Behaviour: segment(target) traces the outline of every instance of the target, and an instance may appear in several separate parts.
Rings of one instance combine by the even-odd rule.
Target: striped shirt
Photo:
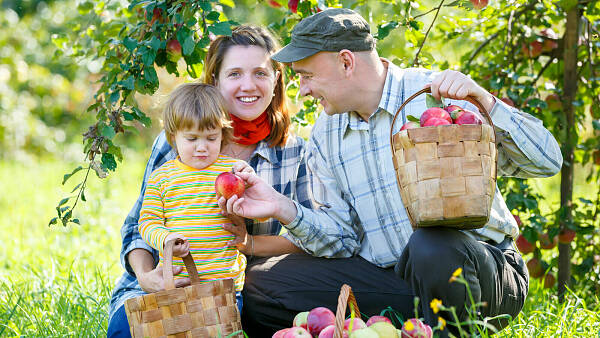
[[[306,207],[311,206],[308,190],[308,182],[305,158],[305,142],[301,137],[290,136],[284,146],[269,147],[268,143],[264,141],[259,142],[248,163],[262,179],[266,181],[277,191]],[[138,223],[143,197],[150,174],[164,163],[175,158],[176,154],[168,143],[164,131],[158,135],[153,144],[151,154],[146,166],[139,196],[124,222],[121,229],[122,244],[120,258],[122,266],[126,270],[116,283],[109,306],[109,321],[117,309],[122,306],[125,300],[134,297],[145,294],[140,287],[135,275],[127,259],[127,255],[134,249],[144,249],[153,254],[154,258],[154,265],[158,264],[159,256],[158,251],[154,249],[143,240],[138,230]],[[248,232],[252,234],[275,235],[279,234],[282,228],[278,221],[272,218],[265,221],[246,220]]]
[[[307,165],[310,175],[312,192],[317,206],[312,210],[297,204],[297,217],[286,227],[299,241],[298,245],[311,254],[324,257],[347,257],[358,255],[380,267],[390,267],[397,262],[413,231],[398,190],[389,139],[392,118],[406,98],[421,89],[435,77],[436,73],[421,69],[402,69],[383,59],[388,68],[381,99],[377,109],[370,117],[368,123],[362,120],[356,112],[333,115],[320,114],[313,128],[307,148]],[[538,119],[496,100],[490,115],[495,125],[498,159],[498,174],[521,177],[537,177],[552,176],[561,169],[562,157],[558,144]],[[500,242],[507,236],[514,238],[518,235],[518,227],[496,186],[490,220],[483,228],[467,232],[477,239]],[[395,134],[407,120],[407,114],[418,118],[426,108],[425,95],[421,95],[407,104],[394,127]],[[477,109],[468,102],[448,100],[453,104],[472,109]]]
[[[206,282],[229,278],[234,279],[237,292],[243,289],[246,257],[234,247],[228,246],[227,242],[234,239],[234,235],[223,229],[223,225],[231,221],[223,216],[217,202],[214,183],[219,174],[230,171],[237,160],[221,154],[213,164],[201,170],[190,167],[181,162],[179,158],[167,162],[153,172],[148,181],[140,213],[139,230],[144,240],[160,253],[160,259],[163,263],[163,247],[166,237],[173,232],[181,233],[189,240],[191,254],[197,267],[201,282]],[[173,257],[173,265],[185,267],[176,277],[188,277],[188,272],[181,257]]]

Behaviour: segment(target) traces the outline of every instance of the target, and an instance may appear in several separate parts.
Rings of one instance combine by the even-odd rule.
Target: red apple
[[[539,259],[534,257],[529,260],[526,264],[529,272],[529,275],[533,278],[537,278],[542,277],[544,272],[543,269],[541,262]]]
[[[519,216],[514,214],[513,215],[513,216],[519,228],[523,227],[522,226],[522,222]]]
[[[488,5],[488,0],[470,0],[471,4],[472,2],[473,7],[479,10],[483,9],[484,8]]]
[[[163,12],[161,8],[155,7],[153,10],[153,14],[152,18],[150,22],[148,22],[148,26],[152,26],[157,20],[161,23],[163,23],[167,20],[163,17],[162,11]]]
[[[522,254],[527,254],[532,252],[536,249],[535,243],[530,243],[523,235],[519,235],[516,240],[516,243],[517,247]]]
[[[335,324],[335,316],[333,312],[327,308],[323,307],[317,307],[310,311],[307,317],[307,328],[311,335],[317,335],[327,326]]]
[[[307,327],[307,317],[309,313],[308,311],[303,311],[305,312],[301,312],[296,315],[293,320],[293,326],[296,327],[302,327],[306,329]]]
[[[268,0],[268,4],[272,7],[277,8],[281,7],[281,3],[280,5],[277,1],[272,0]]]
[[[421,322],[419,319],[414,318],[407,320],[404,324],[402,328],[402,338],[432,338],[432,330],[430,326]],[[412,328],[412,330],[408,329]]]
[[[244,182],[241,178],[234,174],[230,172],[225,172],[218,175],[215,181],[215,189],[218,196],[224,196],[227,200],[235,194],[238,198],[243,195],[245,188]]]
[[[538,237],[540,244],[540,248],[545,249],[552,249],[557,245],[558,241],[558,237],[556,236],[555,235],[551,241],[548,233],[543,233],[538,235]]]
[[[287,332],[291,330],[291,328],[286,328],[279,330],[273,334],[272,338],[283,338]]]
[[[297,13],[297,9],[299,1],[300,0],[289,0],[288,3],[288,7],[292,13]]]
[[[443,119],[447,121],[451,124],[452,120],[449,113],[445,110],[441,108],[437,107],[433,107],[428,109],[423,112],[420,118],[420,125],[423,127],[426,121],[432,118],[438,118]]]
[[[167,55],[170,61],[176,62],[178,61],[182,54],[182,49],[181,45],[177,39],[172,39],[167,42]]]
[[[545,52],[549,52],[558,47],[558,43],[556,40],[560,39],[559,38],[558,34],[555,33],[552,29],[553,28],[545,28],[540,31],[540,34],[543,38],[543,44],[542,51]]]
[[[551,288],[555,286],[556,280],[553,274],[552,273],[548,273],[544,278],[544,288]]]
[[[515,105],[513,101],[509,98],[501,98],[500,100],[509,105],[510,106],[515,107]]]
[[[477,114],[471,111],[465,110],[464,111],[464,112],[457,117],[454,122],[454,123],[459,125],[468,124],[479,124],[479,125],[483,124],[483,119]]]
[[[558,238],[559,243],[566,244],[567,244],[573,241],[576,235],[576,233],[574,230],[570,229],[564,229],[559,233]]]
[[[318,338],[332,338],[334,337],[335,329],[335,325],[329,325],[322,330],[318,336]],[[348,332],[345,330],[343,330],[342,333],[342,338],[348,338]]]
[[[446,125],[450,125],[451,123],[444,119],[433,117],[424,122],[425,123],[421,126],[426,127],[431,126]]]
[[[374,316],[372,316],[367,320],[366,325],[369,326],[374,323],[377,322],[387,322],[391,324],[392,323],[390,319],[388,317],[376,315]]]
[[[524,55],[525,56],[529,58],[534,58],[538,56],[542,53],[543,44],[540,42],[536,40],[537,41],[533,41],[528,44],[523,44],[521,50]]]
[[[463,110],[463,108],[459,106],[455,105],[449,105],[443,109],[445,110],[450,114],[455,111],[458,110]]]
[[[349,334],[357,330],[367,327],[366,323],[361,319],[359,318],[349,318],[345,320],[344,325],[344,330],[348,330]],[[350,330],[350,324],[352,321],[352,330]]]
[[[410,121],[406,123],[401,127],[400,131],[410,129],[418,128],[419,126],[419,124],[415,122],[411,121]]]
[[[312,338],[311,334],[305,329],[301,327],[293,327],[288,330],[283,337],[284,338]]]
[[[545,101],[550,111],[557,111],[562,109],[562,104],[561,99],[559,95],[555,93],[552,93],[545,98]]]

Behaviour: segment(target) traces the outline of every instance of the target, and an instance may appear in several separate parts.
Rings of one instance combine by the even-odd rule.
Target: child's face
[[[222,130],[219,128],[215,129],[198,130],[196,129],[177,131],[175,135],[175,142],[180,159],[185,164],[196,169],[203,169],[214,163],[217,159],[220,153],[222,134]]]

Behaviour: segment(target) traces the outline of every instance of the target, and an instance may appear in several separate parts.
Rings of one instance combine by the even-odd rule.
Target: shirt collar
[[[276,147],[269,147],[269,143],[264,140],[259,141],[255,150],[251,156],[250,160],[256,156],[260,156],[276,167],[280,167],[280,160],[276,153]]]

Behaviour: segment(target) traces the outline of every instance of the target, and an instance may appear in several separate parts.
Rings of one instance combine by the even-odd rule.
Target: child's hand
[[[175,244],[173,247],[173,256],[180,257],[184,257],[188,255],[189,253],[189,242],[185,236],[183,234],[179,233],[171,233],[165,238],[165,242],[163,246],[170,240],[175,239]]]
[[[254,170],[247,162],[240,160],[238,160],[233,166],[233,173],[245,172],[250,174],[254,174]]]

